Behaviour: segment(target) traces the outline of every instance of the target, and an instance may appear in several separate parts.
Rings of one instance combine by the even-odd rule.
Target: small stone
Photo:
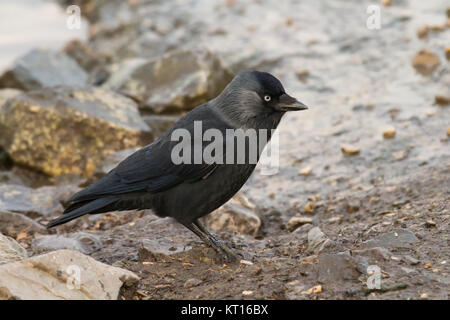
[[[40,253],[64,249],[75,250],[79,251],[85,254],[89,254],[94,252],[101,248],[102,245],[100,239],[96,236],[92,234],[81,232],[79,232],[72,235],[67,236],[63,235],[46,235],[38,237],[32,241],[33,252]]]
[[[429,227],[434,227],[436,226],[436,222],[435,222],[431,220],[427,220],[426,222],[426,226]]]
[[[450,97],[441,95],[436,95],[435,98],[435,104],[438,105],[442,106],[449,105],[450,103]]]
[[[391,4],[391,0],[381,0],[381,3],[385,6],[390,6]]]
[[[359,147],[348,144],[344,144],[346,145],[341,145],[341,150],[344,154],[351,155],[358,155],[360,153],[360,149]]]
[[[395,128],[388,128],[383,131],[383,138],[386,139],[393,139],[395,137],[396,133],[396,132]]]
[[[326,237],[326,235],[321,231],[319,227],[313,227],[308,233],[308,251],[315,252],[313,253],[318,254],[320,252],[325,248],[332,245],[332,241]]]
[[[416,70],[419,73],[423,75],[430,75],[438,66],[440,64],[438,56],[434,53],[429,50],[425,49],[419,51],[413,59],[413,66]]]
[[[246,260],[240,260],[240,264],[248,265],[252,265],[254,264],[250,261]]]
[[[450,127],[447,127],[446,133],[448,137],[449,136],[450,138]]]
[[[312,223],[312,219],[307,217],[292,217],[287,223],[286,227],[288,231],[292,232],[300,226],[308,223]]]
[[[310,166],[308,166],[304,168],[299,171],[299,174],[302,175],[309,175],[312,171],[312,167]]]
[[[307,213],[313,213],[315,209],[315,205],[314,202],[308,202],[304,207],[304,211]]]
[[[301,81],[302,82],[306,82],[310,75],[308,70],[302,70],[296,73],[297,79]]]
[[[195,278],[191,278],[187,280],[186,281],[184,284],[184,288],[191,288],[196,287],[202,283],[202,280]]]
[[[401,150],[393,152],[392,155],[395,160],[399,161],[403,160],[408,156],[409,152],[409,150],[407,149],[403,150]]]
[[[447,60],[450,60],[450,47],[447,47],[445,50],[445,55]]]
[[[312,287],[307,290],[301,292],[301,294],[309,295],[314,294],[321,293],[322,291],[322,287],[321,285],[317,285],[313,287]]]
[[[417,36],[422,39],[426,38],[428,34],[428,30],[427,26],[424,26],[420,28],[417,31]]]
[[[403,260],[407,263],[411,265],[416,265],[420,263],[420,261],[408,255],[407,255],[403,257]]]
[[[247,296],[253,295],[254,292],[250,290],[244,290],[242,293],[242,295]]]

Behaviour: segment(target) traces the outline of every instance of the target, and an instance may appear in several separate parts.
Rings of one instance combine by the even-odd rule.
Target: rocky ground
[[[450,216],[450,46],[450,10],[443,1],[380,1],[381,30],[369,30],[366,25],[368,1],[281,2],[269,0],[253,1],[121,1],[79,0],[83,15],[90,23],[89,42],[70,41],[59,53],[39,48],[20,58],[0,78],[0,298],[33,298],[192,299],[448,299],[450,290],[449,220]],[[308,111],[286,116],[280,126],[280,160],[278,173],[268,176],[257,170],[238,195],[212,215],[205,218],[205,223],[242,256],[240,263],[225,263],[187,230],[167,219],[158,219],[149,211],[125,212],[86,217],[49,231],[42,226],[62,212],[69,195],[101,176],[137,148],[160,136],[182,113],[218,94],[236,71],[250,68],[268,71],[280,78],[289,92],[311,107]],[[81,286],[77,286],[77,274],[81,276]]]

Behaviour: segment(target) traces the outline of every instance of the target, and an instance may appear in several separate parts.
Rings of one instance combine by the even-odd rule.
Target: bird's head
[[[296,111],[308,109],[304,104],[286,93],[283,86],[279,80],[269,73],[256,71],[246,71],[238,74],[215,100],[219,108],[231,119],[243,125],[250,123],[258,123],[258,121],[276,121],[275,128],[281,118],[287,111]]]

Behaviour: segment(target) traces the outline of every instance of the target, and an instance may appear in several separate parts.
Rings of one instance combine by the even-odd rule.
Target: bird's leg
[[[198,220],[190,223],[184,224],[184,225],[199,237],[204,242],[209,245],[221,255],[225,260],[230,261],[235,260],[239,260],[239,257],[229,248],[208,231]]]

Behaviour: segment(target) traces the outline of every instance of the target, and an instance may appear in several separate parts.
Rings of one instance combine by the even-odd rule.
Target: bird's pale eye
[[[267,102],[271,101],[271,96],[269,95],[265,95],[264,98],[265,101]]]

